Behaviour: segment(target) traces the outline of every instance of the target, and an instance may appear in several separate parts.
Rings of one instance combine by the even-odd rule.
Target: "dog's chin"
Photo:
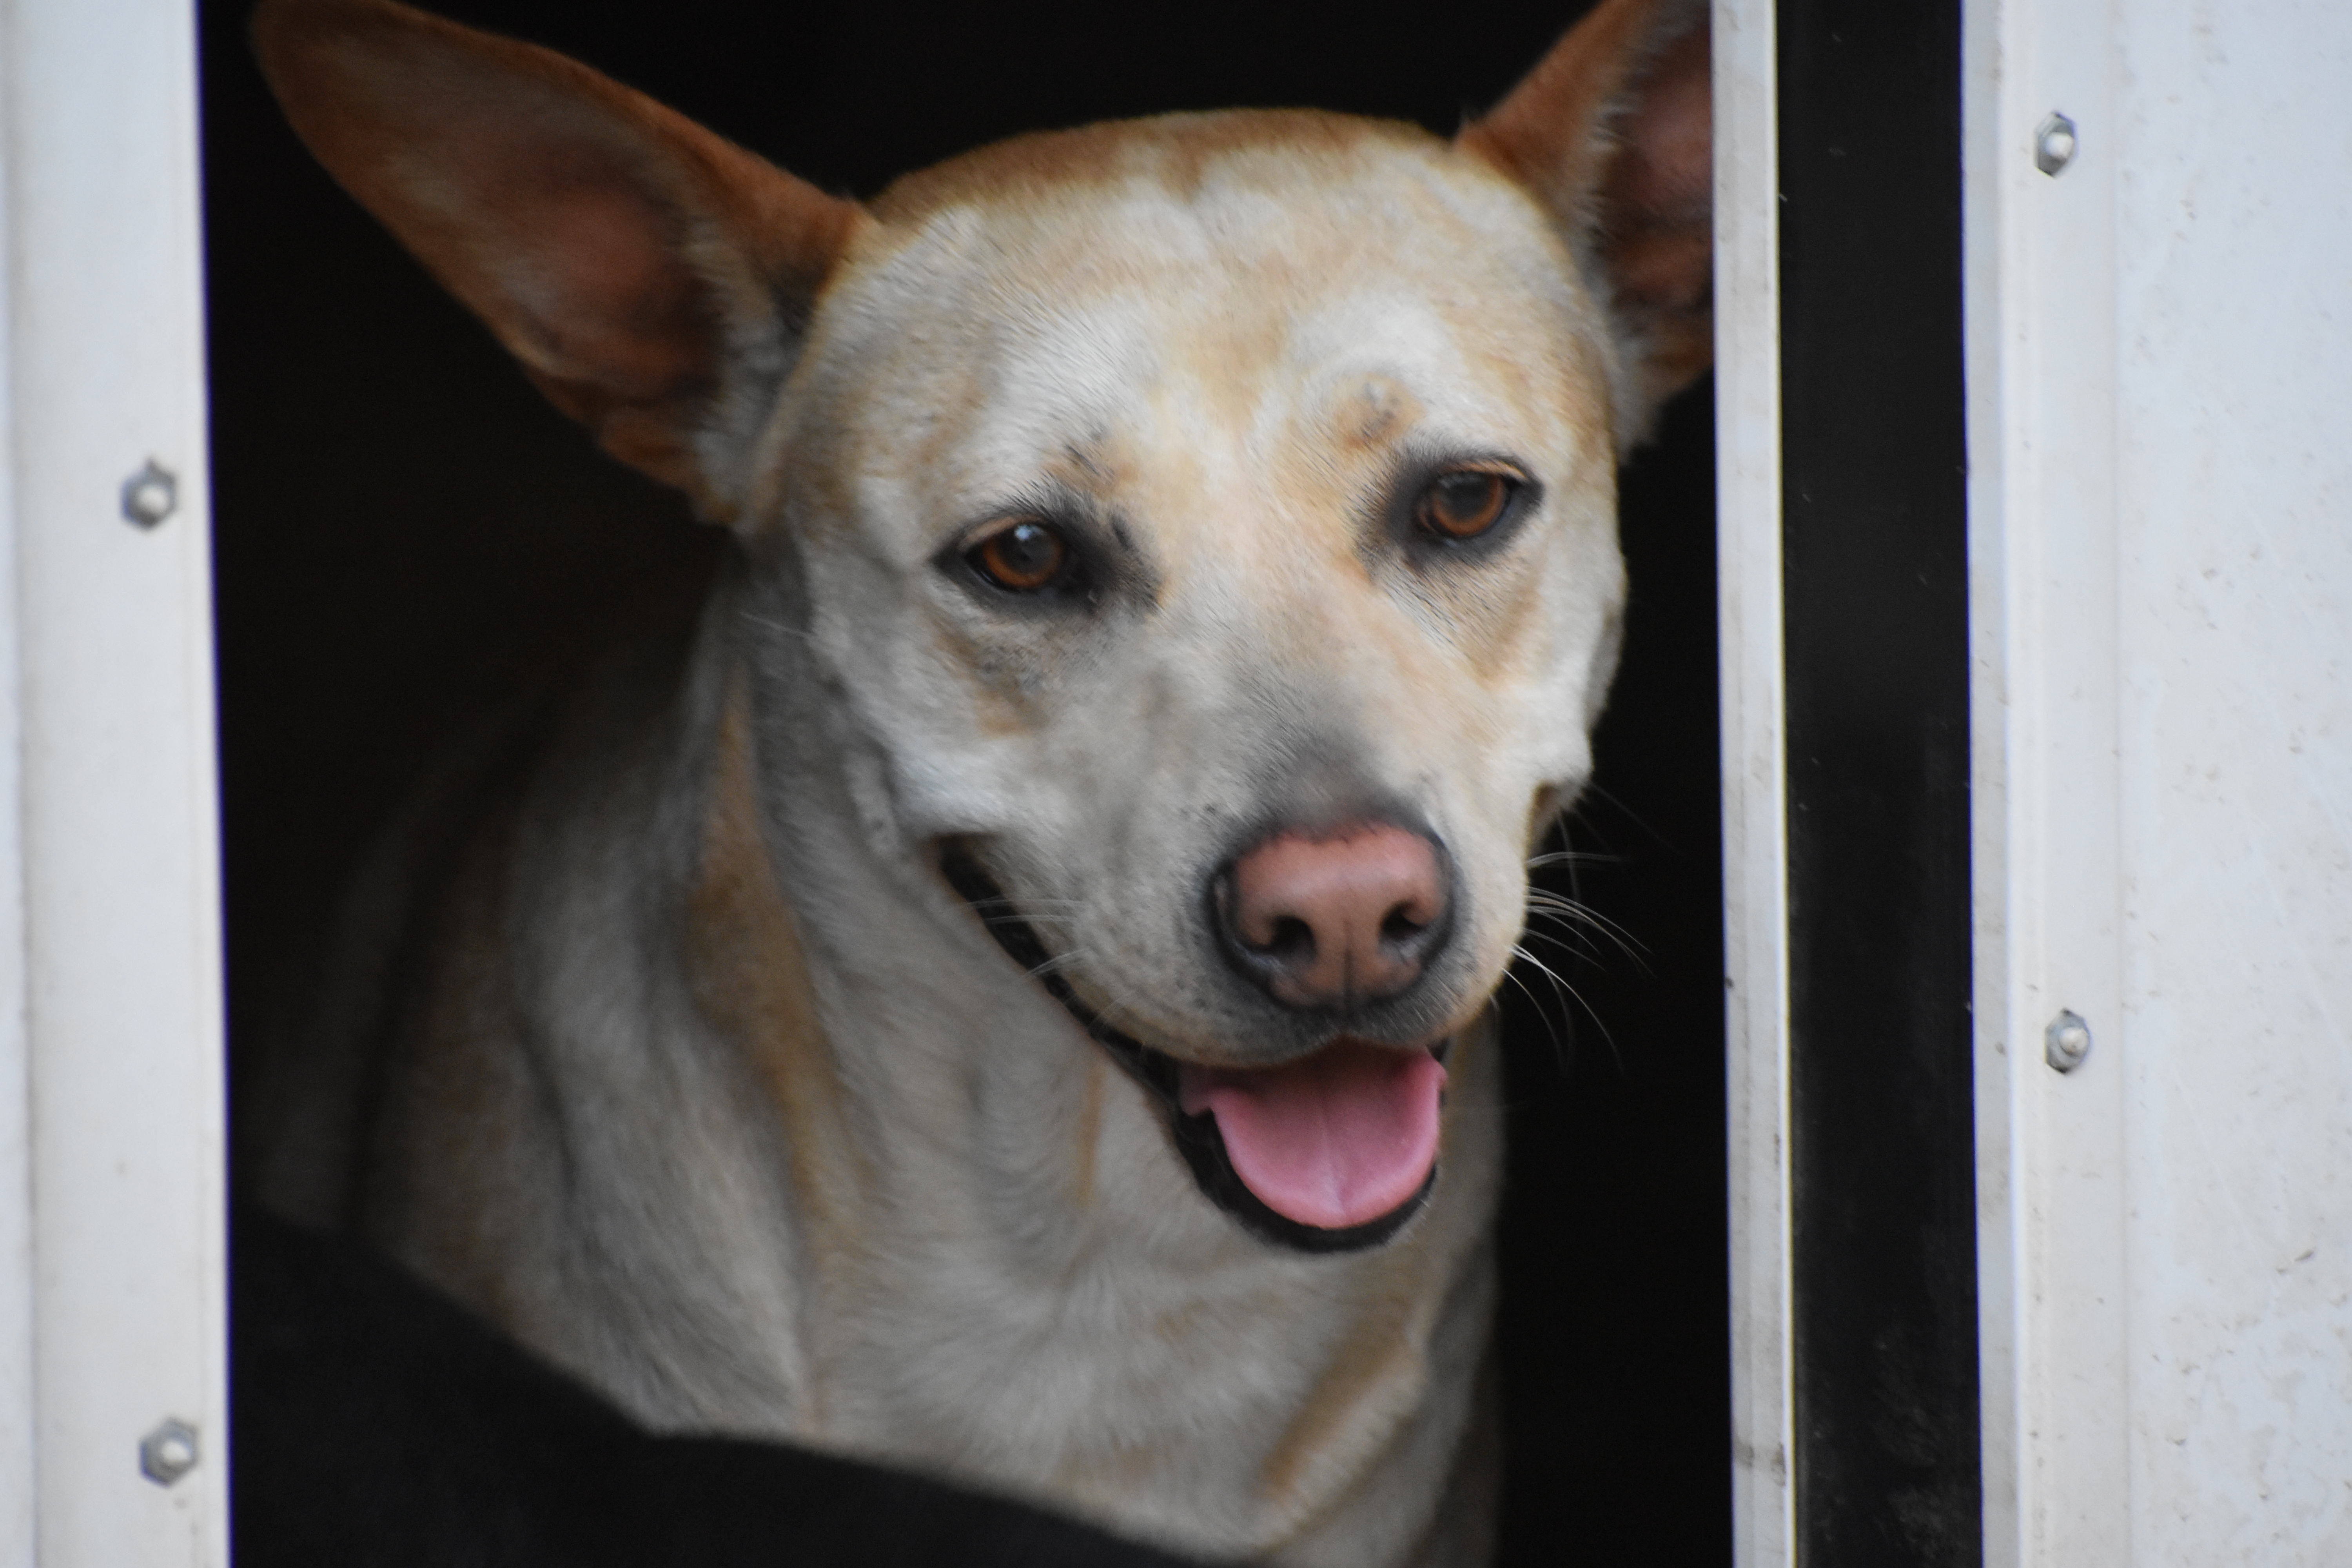
[[[1381,1246],[1398,1235],[1425,1205],[1438,1178],[1438,1132],[1451,1038],[1403,1047],[1340,1035],[1276,1066],[1240,1067],[1196,1062],[1147,1045],[1108,1024],[1055,969],[1043,942],[971,850],[951,841],[940,847],[940,873],[1006,952],[1163,1109],[1174,1143],[1204,1195],[1261,1239],[1304,1253],[1346,1253]]]

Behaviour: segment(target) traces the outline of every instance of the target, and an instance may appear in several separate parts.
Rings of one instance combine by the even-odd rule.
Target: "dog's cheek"
[[[1490,994],[1498,987],[1522,938],[1528,887],[1517,825],[1479,820],[1461,858],[1466,921],[1459,939],[1463,947],[1467,1003]]]
[[[1520,762],[1524,776],[1513,780],[1512,811],[1523,815],[1533,790],[1547,787],[1571,801],[1591,773],[1590,735],[1606,700],[1622,642],[1625,601],[1625,574],[1611,513],[1595,507],[1569,521],[1560,549],[1547,565],[1548,634],[1513,685],[1514,759]]]
[[[1601,706],[1614,663],[1615,628],[1621,617],[1613,548],[1602,563],[1586,560],[1556,612],[1555,636],[1521,677],[1490,692],[1480,735],[1463,737],[1464,755],[1479,758],[1478,764],[1451,775],[1461,794],[1453,826],[1457,860],[1473,923],[1465,931],[1465,960],[1485,984],[1496,984],[1522,939],[1531,829],[1549,825],[1551,809],[1535,823],[1538,801],[1567,806],[1582,791],[1593,770],[1590,727]]]

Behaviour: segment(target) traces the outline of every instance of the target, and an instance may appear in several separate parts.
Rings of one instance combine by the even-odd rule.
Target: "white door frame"
[[[0,1563],[69,1568],[227,1563],[223,1040],[194,19],[189,0],[7,0],[0,5],[0,581],[12,634],[0,638]]]
[[[1783,749],[1780,312],[1775,7],[1771,0],[1714,0],[1713,21],[1719,624],[1724,848],[1735,1561],[1749,1568],[1785,1568],[1795,1562],[1795,1517],[1790,1469],[1793,1379],[1788,1143],[1787,805]]]

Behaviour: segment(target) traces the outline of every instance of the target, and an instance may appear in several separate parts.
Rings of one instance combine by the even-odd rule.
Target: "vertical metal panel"
[[[1782,745],[1781,507],[1774,7],[1771,0],[1717,0],[1713,19],[1719,590],[1726,926],[1728,1147],[1732,1299],[1734,1561],[1747,1568],[1783,1568],[1796,1560],[1790,1473],[1790,1363],[1787,1131],[1786,809]]]
[[[2095,1567],[2137,1561],[2122,1511],[2127,1480],[2121,1426],[2126,1380],[2121,942],[2117,855],[2116,584],[2113,406],[2115,353],[2113,193],[2118,152],[2109,99],[2114,24],[2107,0],[2032,0],[1971,8],[1969,63],[1971,496],[1982,1330],[1988,1563]],[[2063,1010],[2086,1019],[2095,1045],[2082,1067],[2063,1075],[2045,1062],[2045,1032]],[[2058,114],[2077,127],[2074,157],[2053,175],[2037,165],[2037,140]]]
[[[2236,0],[2171,16],[2116,5],[2116,400],[2121,861],[2131,1391],[2131,1531],[2137,1561],[2339,1564],[2352,1561],[2352,8],[2308,0]]]
[[[7,159],[9,456],[21,731],[24,954],[29,1049],[37,1551],[47,1568],[226,1562],[220,982],[193,12],[184,0],[11,0],[0,13],[0,81]],[[170,1417],[194,1428],[201,1461],[169,1488],[142,1475],[141,1439]],[[152,461],[176,479],[174,510],[152,529],[126,520],[124,482]]]
[[[22,731],[16,637],[0,635],[0,1568],[30,1568],[35,1560],[36,1405],[29,1104],[31,1079],[26,1017],[20,769]],[[18,598],[16,570],[18,533],[12,440],[0,441],[0,618],[12,625]],[[0,300],[11,298],[16,245],[7,115],[0,100]],[[13,377],[0,374],[0,435],[13,434]],[[0,368],[14,363],[10,311],[0,309]]]
[[[1779,23],[1784,618],[1789,816],[1790,1078],[1798,1542],[1811,1566],[1974,1563],[1980,1542],[1970,1006],[1965,457],[1962,378],[1959,41],[1958,0],[1889,6],[1872,0],[1780,0]]]
[[[1989,1560],[2038,1568],[2147,1562],[2331,1564],[2352,1560],[2352,451],[2342,437],[2352,392],[2352,211],[2340,197],[2352,159],[2352,12],[2290,0],[2164,10],[2088,0],[2017,0],[1972,12],[1970,61],[1972,542],[1978,594],[1979,870]],[[2042,1031],[2059,1006],[2086,1018],[2094,1044],[2082,1066],[2062,1075],[2044,1062]],[[2056,175],[2034,167],[2035,131],[2054,111],[2077,122],[2079,152]]]

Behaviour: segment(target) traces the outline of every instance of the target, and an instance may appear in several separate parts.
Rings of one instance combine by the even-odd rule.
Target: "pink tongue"
[[[1273,1068],[1240,1069],[1183,1066],[1179,1100],[1187,1114],[1213,1113],[1234,1170],[1251,1192],[1274,1211],[1301,1225],[1337,1230],[1381,1217],[1412,1197],[1428,1176],[1436,1157],[1441,1095],[1446,1071],[1427,1050],[1382,1047],[1344,1037],[1297,1061]]]

